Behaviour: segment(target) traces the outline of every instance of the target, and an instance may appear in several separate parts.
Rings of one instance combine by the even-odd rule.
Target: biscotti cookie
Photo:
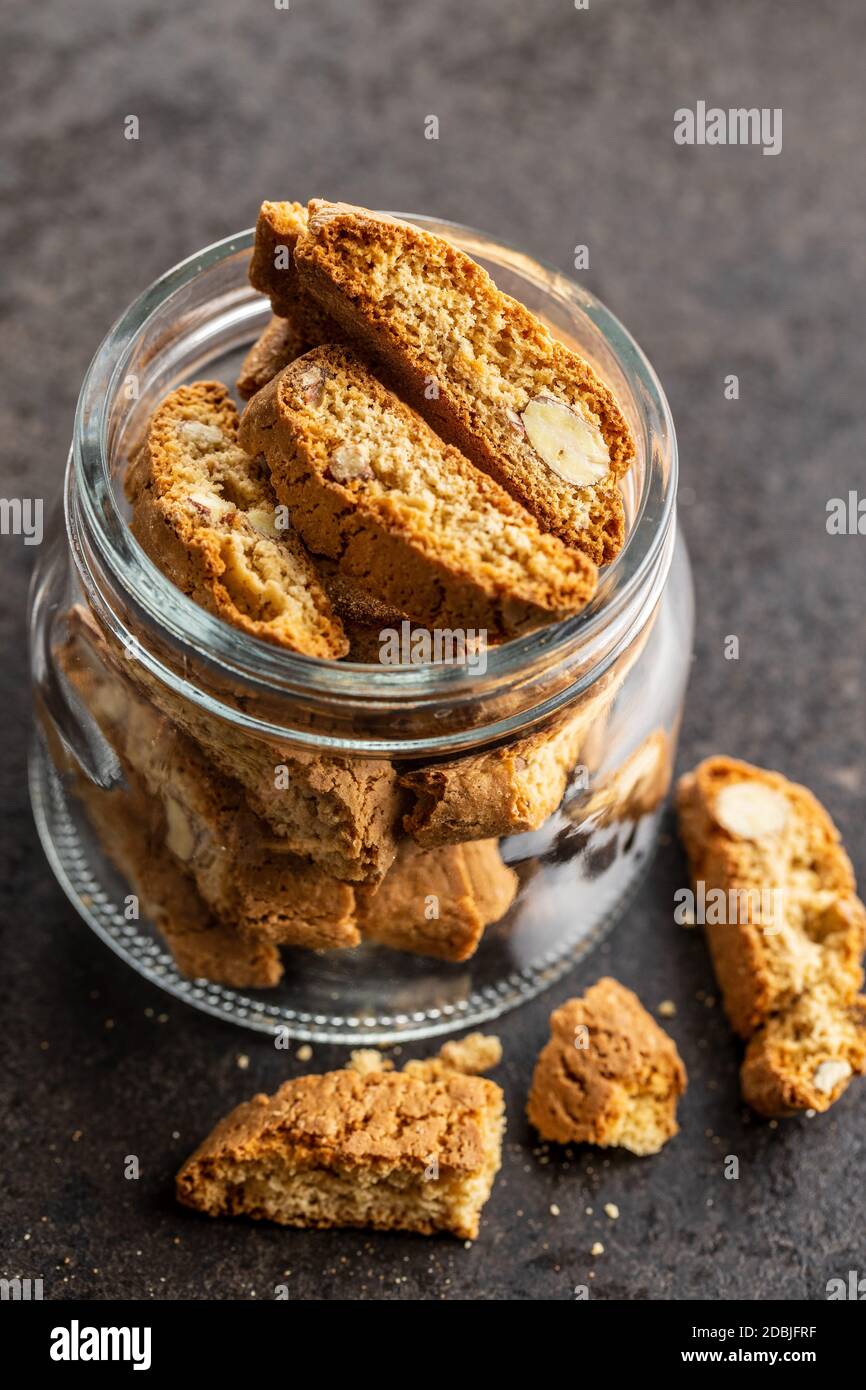
[[[509,908],[517,890],[517,875],[503,864],[495,840],[469,846],[455,845],[425,851],[411,842],[402,842],[390,871],[375,891],[364,890],[358,894],[358,920],[364,938],[393,948],[452,961],[462,961],[474,954],[486,926],[500,919]]]
[[[144,443],[130,461],[125,487],[133,509],[131,530],[151,559],[186,595],[241,630],[278,645],[313,656],[339,659],[348,649],[348,642],[312,563],[297,537],[287,528],[278,531],[275,497],[263,465],[247,456],[237,443],[238,415],[225,387],[216,382],[202,382],[174,390],[153,413]]]
[[[363,582],[377,597],[428,625],[483,629],[495,636],[510,636],[577,612],[595,592],[596,568],[587,558],[540,531],[531,517],[498,485],[435,435],[423,419],[378,381],[358,356],[334,343],[307,354],[288,367],[249,403],[241,420],[240,441],[249,454],[265,454],[278,499],[288,507],[294,528],[313,552],[338,560],[341,572]]]
[[[258,1095],[223,1119],[177,1174],[177,1197],[184,1204],[210,1215],[244,1215],[300,1228],[361,1227],[432,1234],[444,1230],[469,1241],[478,1235],[480,1212],[489,1195],[500,1164],[505,1105],[501,1089],[491,1081],[449,1070],[430,1080],[400,1072],[350,1069],[288,1080],[272,1097]]]
[[[616,484],[636,457],[632,435],[616,401],[585,361],[558,340],[523,305],[500,292],[483,269],[449,242],[417,227],[355,207],[312,200],[306,226],[297,217],[292,262],[299,281],[359,346],[381,360],[406,396],[434,428],[495,479],[534,515],[543,529],[584,550],[597,564],[609,561],[621,548],[624,530],[622,501]],[[272,274],[259,285],[278,292],[281,282]]]
[[[312,344],[306,342],[294,320],[273,315],[264,330],[248,351],[243,361],[236,384],[239,395],[248,400],[294,359],[310,348]]]
[[[254,288],[269,296],[275,315],[290,319],[296,326],[309,347],[321,344],[344,336],[341,330],[314,297],[310,296],[299,282],[294,263],[294,249],[300,235],[306,231],[308,218],[307,209],[298,202],[265,202],[261,206],[257,220],[255,240],[248,272],[250,282]]]
[[[142,914],[150,919],[168,947],[178,971],[186,977],[241,989],[270,988],[278,984],[284,972],[278,950],[268,942],[245,940],[232,928],[218,921],[203,902],[194,885],[165,848],[165,824],[162,804],[135,781],[108,791],[80,777],[72,785],[105,852],[137,896]]]
[[[831,819],[809,791],[774,773],[723,757],[713,757],[679,780],[677,792],[679,826],[694,882],[725,897],[718,911],[705,911],[707,937],[726,1012],[735,1031],[745,1039],[768,1017],[777,1013],[813,985],[829,982],[841,993],[855,994],[863,978],[860,963],[864,945],[863,908],[856,897],[853,870]]]
[[[100,661],[90,636],[79,624],[57,654],[58,663],[119,758],[128,782],[140,779],[143,788],[161,805],[164,817],[163,846],[193,879],[202,898],[215,915],[239,934],[278,944],[320,949],[346,948],[358,944],[360,936],[355,920],[355,897],[351,886],[339,881],[308,860],[291,853],[246,806],[240,785],[216,771],[199,747],[145,701],[135,695],[131,686]]]
[[[560,805],[588,730],[608,696],[597,695],[543,728],[497,748],[413,769],[401,775],[401,784],[416,797],[414,805],[404,818],[405,830],[424,847],[517,834],[538,829]]]
[[[98,664],[132,682],[137,692],[190,738],[219,771],[240,783],[250,808],[261,817],[288,850],[315,863],[338,879],[375,884],[386,874],[396,852],[397,830],[406,799],[393,766],[385,759],[357,759],[304,752],[292,745],[268,741],[243,731],[184,699],[150,673],[144,663],[128,656],[107,631],[99,628],[86,609],[76,604],[67,615],[71,635],[80,634],[94,650]]]
[[[834,823],[809,791],[778,774],[724,757],[713,757],[679,780],[677,795],[680,831],[697,889],[705,898],[706,933],[727,1016],[737,1034],[751,1040],[742,1074],[745,1098],[765,1114],[774,1101],[782,1114],[797,1108],[826,1109],[866,1063],[866,1034],[862,1034],[862,1007],[856,996],[863,979],[861,959],[866,941],[866,912],[856,894],[854,873]],[[806,1083],[811,1056],[813,1073],[836,1078],[829,1091]],[[815,1025],[812,1034],[801,1030],[808,1019]]]
[[[551,1037],[537,1060],[527,1107],[528,1118],[544,1139],[559,1143],[588,1143],[603,1147],[623,1147],[640,1156],[656,1153],[678,1130],[675,1105],[687,1087],[686,1071],[674,1043],[642,1006],[636,995],[611,978],[603,978],[579,999],[571,999],[550,1015]]]

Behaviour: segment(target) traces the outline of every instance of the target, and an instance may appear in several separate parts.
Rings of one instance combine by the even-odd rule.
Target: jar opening
[[[286,732],[281,706],[300,700],[319,717],[318,745],[329,743],[328,721],[375,711],[384,732],[389,716],[424,710],[431,728],[420,744],[438,743],[461,703],[484,707],[485,736],[502,737],[534,724],[593,683],[649,619],[663,587],[673,550],[677,469],[676,443],[669,407],[651,365],[624,327],[594,296],[553,269],[478,231],[424,216],[393,213],[452,240],[489,270],[501,289],[519,299],[590,362],[618,398],[635,436],[638,460],[623,482],[627,517],[626,543],[614,562],[603,571],[597,594],[581,614],[488,649],[484,673],[470,665],[375,666],[303,656],[271,645],[232,628],[182,594],[145,555],[129,530],[117,481],[153,407],[180,382],[214,375],[233,382],[230,365],[268,320],[270,305],[247,284],[246,270],[254,235],[251,230],[212,245],[166,273],[134,302],[102,342],[87,373],[79,399],[67,489],[66,521],[82,582],[100,618],[124,646],[133,641],[152,675],[225,718],[274,736]],[[229,683],[243,695],[225,705],[219,692]],[[335,747],[343,747],[346,734],[335,734]],[[393,741],[383,735],[381,744],[393,752]]]

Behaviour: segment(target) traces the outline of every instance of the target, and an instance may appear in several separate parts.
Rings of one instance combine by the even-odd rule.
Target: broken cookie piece
[[[526,307],[499,291],[486,271],[448,241],[410,224],[357,207],[312,200],[306,221],[297,213],[293,222],[292,283],[305,289],[359,346],[384,363],[401,391],[434,428],[499,483],[536,518],[542,529],[583,550],[597,565],[611,560],[621,547],[624,533],[623,510],[617,482],[635,460],[632,434],[613,395],[584,360],[556,339]],[[270,272],[259,281],[277,307],[280,279]],[[263,234],[261,261],[264,272],[268,259]]]
[[[476,844],[448,846],[426,851],[411,842],[402,842],[390,871],[375,891],[361,890],[358,894],[358,921],[364,938],[397,949],[451,961],[466,961],[476,950],[485,927],[505,915],[516,894],[518,882],[515,872],[503,865],[495,839]]]
[[[131,460],[125,487],[133,509],[131,530],[151,559],[173,583],[196,602],[247,633],[306,655],[334,658],[347,654],[348,642],[313,565],[296,535],[279,524],[276,498],[263,465],[248,457],[238,445],[238,415],[225,387],[212,381],[177,388],[162,402],[151,419],[144,444]]]
[[[859,995],[847,1000],[830,987],[818,985],[758,1029],[748,1043],[741,1071],[742,1098],[758,1112],[767,1116],[788,1116],[808,1110],[823,1112],[839,1099],[853,1077],[866,1074],[866,997]]]
[[[581,998],[569,1000],[550,1016],[551,1038],[538,1057],[527,1105],[528,1118],[544,1139],[558,1143],[588,1143],[603,1147],[623,1147],[640,1156],[656,1153],[678,1130],[675,1105],[687,1086],[686,1070],[674,1043],[642,1006],[636,995],[613,979],[604,977]]]
[[[436,436],[422,418],[386,389],[354,353],[335,344],[312,351],[292,364],[250,402],[242,418],[240,440],[250,454],[264,453],[278,498],[288,507],[294,527],[312,551],[338,561],[340,572],[360,581],[378,598],[426,625],[482,629],[494,637],[511,636],[578,611],[595,591],[596,570],[590,561],[539,530],[532,518],[494,482]]]
[[[726,1011],[734,1031],[750,1041],[741,1075],[745,1098],[763,1113],[790,1113],[795,1109],[825,1109],[866,1066],[866,1043],[858,994],[863,982],[862,958],[866,936],[866,910],[857,896],[852,866],[833,822],[813,794],[779,774],[725,757],[712,757],[680,780],[677,795],[680,833],[688,855],[693,880],[705,903],[706,935]],[[826,1089],[814,1083],[815,1074],[833,1079]],[[824,1061],[841,1064],[820,1073]]]
[[[433,1079],[362,1067],[288,1080],[272,1097],[258,1095],[225,1118],[182,1167],[176,1181],[179,1202],[211,1215],[244,1215],[289,1226],[314,1228],[353,1227],[433,1233],[444,1230],[469,1241],[478,1235],[480,1212],[489,1195],[500,1164],[505,1102],[500,1088],[488,1080],[450,1070]]]

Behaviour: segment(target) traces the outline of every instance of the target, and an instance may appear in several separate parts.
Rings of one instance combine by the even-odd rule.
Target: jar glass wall
[[[82,390],[61,513],[33,581],[32,664],[38,723],[31,765],[33,807],[51,866],[80,914],[136,969],[203,1009],[262,1030],[284,1025],[298,1038],[360,1042],[449,1031],[488,1019],[548,986],[594,943],[621,911],[649,861],[670,776],[691,650],[692,595],[688,561],[675,526],[676,451],[669,412],[652,370],[632,340],[598,302],[558,274],[474,231],[418,218],[423,225],[454,240],[591,363],[617,395],[634,431],[639,459],[623,485],[629,537],[589,607],[577,617],[487,650],[485,663],[394,667],[317,660],[269,646],[224,624],[176,591],[139,548],[128,529],[121,475],[155,405],[181,382],[211,377],[232,383],[243,350],[268,320],[268,306],[246,284],[250,233],[208,249],[169,274],[134,304],[102,345]]]

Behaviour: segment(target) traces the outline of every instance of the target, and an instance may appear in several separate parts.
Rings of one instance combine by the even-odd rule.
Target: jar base
[[[269,990],[245,991],[182,976],[151,923],[127,920],[121,908],[129,888],[106,857],[82,809],[50,762],[40,735],[35,736],[29,763],[30,796],[39,836],[53,872],[80,916],[128,965],[164,991],[206,1013],[254,1031],[312,1042],[361,1046],[422,1039],[478,1026],[537,996],[565,975],[607,934],[633,896],[651,862],[656,845],[662,807],[638,821],[609,826],[553,828],[501,842],[502,855],[533,888],[531,893],[520,892],[506,918],[488,929],[474,957],[457,965],[368,945],[348,952],[315,953],[296,949],[284,951],[285,974],[279,985]]]

